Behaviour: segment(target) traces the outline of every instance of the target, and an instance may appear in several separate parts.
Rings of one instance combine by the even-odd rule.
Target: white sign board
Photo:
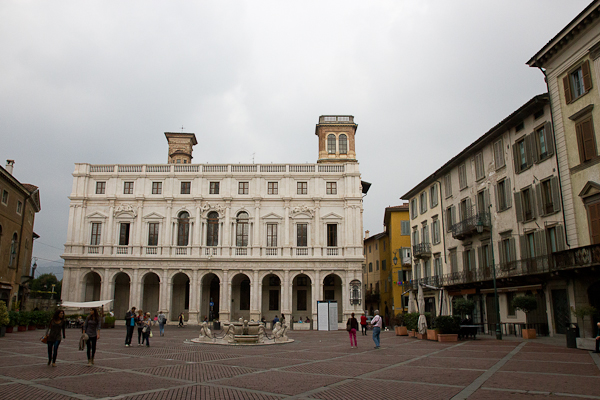
[[[334,330],[338,330],[338,304],[335,302],[330,302],[329,305],[329,329],[330,331]]]
[[[318,330],[321,331],[328,331],[329,329],[329,303],[325,302],[318,302],[317,316],[318,322]]]

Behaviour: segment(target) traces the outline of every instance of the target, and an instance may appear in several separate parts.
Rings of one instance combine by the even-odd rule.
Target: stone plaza
[[[266,346],[213,346],[205,344],[186,344],[187,340],[198,336],[200,328],[167,326],[164,337],[159,337],[157,328],[149,346],[124,347],[125,328],[118,326],[114,329],[101,330],[94,366],[88,367],[85,351],[78,351],[79,329],[68,329],[59,349],[57,368],[47,366],[47,346],[38,341],[43,331],[15,332],[0,338],[0,400],[36,399],[53,400],[82,399],[241,399],[434,399],[600,399],[600,358],[591,352],[566,348],[565,342],[550,338],[525,341],[510,336],[499,342],[489,336],[453,343],[442,343],[397,336],[390,332],[382,332],[382,348],[375,351],[371,337],[358,334],[358,349],[350,348],[346,331],[292,331],[288,334],[294,343]]]

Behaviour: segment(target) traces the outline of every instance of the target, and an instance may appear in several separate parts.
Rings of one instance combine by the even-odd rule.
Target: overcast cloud
[[[40,187],[42,210],[36,218],[35,230],[41,237],[34,246],[40,273],[51,271],[62,275],[60,257],[65,242],[74,163],[165,163],[168,155],[164,131],[195,132],[199,142],[194,151],[194,163],[252,163],[316,163],[318,144],[313,130],[320,114],[352,114],[358,124],[356,150],[363,179],[373,184],[364,201],[364,227],[373,234],[382,231],[384,207],[402,203],[398,198],[532,97],[547,90],[541,73],[524,63],[589,4],[589,0],[449,1],[207,1],[203,2],[107,1],[5,1],[0,2],[0,160],[15,159],[15,178]]]

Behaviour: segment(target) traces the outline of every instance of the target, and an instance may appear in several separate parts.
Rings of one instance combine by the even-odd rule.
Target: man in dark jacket
[[[132,336],[134,331],[135,325],[136,308],[132,306],[131,310],[126,313],[125,317],[127,333],[126,332],[125,346],[128,347],[131,345]]]

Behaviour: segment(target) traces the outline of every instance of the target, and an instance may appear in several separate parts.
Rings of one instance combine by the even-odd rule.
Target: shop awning
[[[102,301],[81,302],[77,302],[63,301],[61,304],[62,307],[81,308],[94,308],[101,307],[113,301],[114,300],[100,300]]]

